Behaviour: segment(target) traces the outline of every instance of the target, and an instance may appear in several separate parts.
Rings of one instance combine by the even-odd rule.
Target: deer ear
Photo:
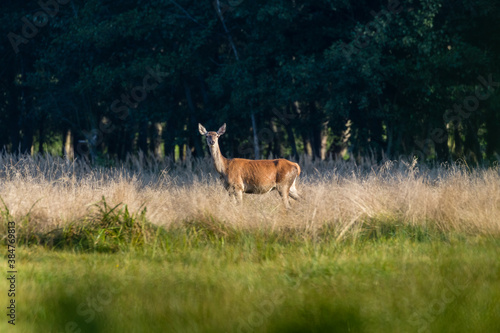
[[[219,129],[217,132],[218,135],[220,136],[224,134],[226,130],[226,124],[224,123]]]
[[[200,124],[198,124],[199,131],[201,135],[205,135],[207,134],[207,130]]]

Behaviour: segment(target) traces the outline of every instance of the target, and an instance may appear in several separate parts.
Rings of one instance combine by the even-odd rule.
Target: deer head
[[[207,143],[210,147],[214,147],[218,142],[218,138],[225,133],[226,128],[226,124],[222,125],[217,132],[212,132],[214,131],[207,132],[207,130],[200,124],[198,125],[200,134],[206,137]]]

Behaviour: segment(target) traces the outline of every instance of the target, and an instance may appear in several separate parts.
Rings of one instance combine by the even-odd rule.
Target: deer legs
[[[226,185],[225,187],[229,194],[229,195],[235,199],[236,203],[242,203],[243,191],[243,190],[232,186]]]
[[[295,178],[291,185],[287,185],[279,186],[276,188],[283,200],[286,209],[290,209],[291,208],[289,200],[289,196],[290,197],[295,200],[299,200],[301,199],[299,194],[295,186]]]
[[[282,186],[277,186],[276,189],[280,195],[283,200],[284,205],[287,210],[291,208],[289,200],[289,197],[290,185],[284,185]]]
[[[297,180],[294,180],[290,188],[289,193],[290,197],[291,197],[295,200],[300,200],[301,198],[295,186],[295,181]]]

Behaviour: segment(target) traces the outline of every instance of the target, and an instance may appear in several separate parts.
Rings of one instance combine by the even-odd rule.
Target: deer
[[[285,159],[261,160],[253,160],[238,158],[227,159],[223,156],[219,147],[218,139],[226,132],[226,124],[224,123],[217,132],[212,131],[208,132],[201,124],[198,124],[200,134],[206,137],[206,141],[210,151],[216,171],[218,172],[223,182],[225,188],[231,196],[235,197],[237,202],[242,203],[243,193],[256,194],[263,194],[271,192],[273,190],[277,190],[282,198],[286,209],[291,209],[289,197],[299,201],[300,196],[296,188],[296,182],[301,170],[298,164]]]

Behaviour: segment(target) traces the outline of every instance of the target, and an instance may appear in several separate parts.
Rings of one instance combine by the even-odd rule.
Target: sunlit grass
[[[276,192],[260,196],[245,196],[242,205],[233,203],[214,175],[209,160],[187,161],[180,165],[146,158],[131,159],[118,168],[101,168],[55,158],[2,155],[0,160],[1,234],[5,237],[6,221],[16,221],[18,282],[16,331],[25,332],[439,332],[499,332],[500,276],[500,177],[498,168],[470,170],[465,166],[426,168],[402,161],[375,165],[336,161],[314,162],[302,160],[303,171],[299,188],[305,198],[286,212]],[[1,279],[0,292],[8,290],[7,279]],[[0,332],[11,328],[5,320],[0,323]]]
[[[498,327],[500,289],[499,241],[491,238],[451,236],[446,240],[413,240],[398,232],[389,239],[360,239],[356,242],[343,242],[339,244],[333,240],[320,242],[271,240],[262,241],[258,235],[247,234],[242,238],[224,242],[197,236],[187,230],[169,234],[167,242],[175,245],[157,250],[155,254],[143,248],[119,253],[86,253],[48,250],[42,247],[18,248],[19,282],[17,330],[28,332],[63,332],[75,325],[84,332],[178,331],[183,332],[293,332],[312,331],[417,332],[423,327],[435,332],[494,332]],[[0,288],[6,289],[6,281],[2,281]]]
[[[263,195],[245,195],[241,205],[236,205],[224,189],[209,159],[189,160],[180,163],[139,156],[113,168],[93,167],[79,161],[71,162],[52,157],[0,155],[0,196],[3,201],[2,212],[7,212],[17,221],[24,221],[34,231],[47,231],[87,220],[96,214],[104,197],[107,204],[120,210],[125,206],[130,214],[140,214],[145,208],[144,219],[156,225],[170,227],[182,226],[186,221],[213,220],[228,228],[238,229],[267,228],[274,230],[293,230],[310,234],[319,233],[327,229],[338,239],[348,238],[381,221],[393,227],[410,225],[447,231],[458,231],[470,234],[499,235],[500,231],[500,168],[472,169],[460,164],[429,168],[414,162],[390,161],[377,165],[367,161],[360,164],[342,161],[323,161],[313,162],[303,157],[300,162],[303,171],[300,177],[298,188],[305,200],[292,203],[292,210],[285,213],[278,194],[274,192]]]

